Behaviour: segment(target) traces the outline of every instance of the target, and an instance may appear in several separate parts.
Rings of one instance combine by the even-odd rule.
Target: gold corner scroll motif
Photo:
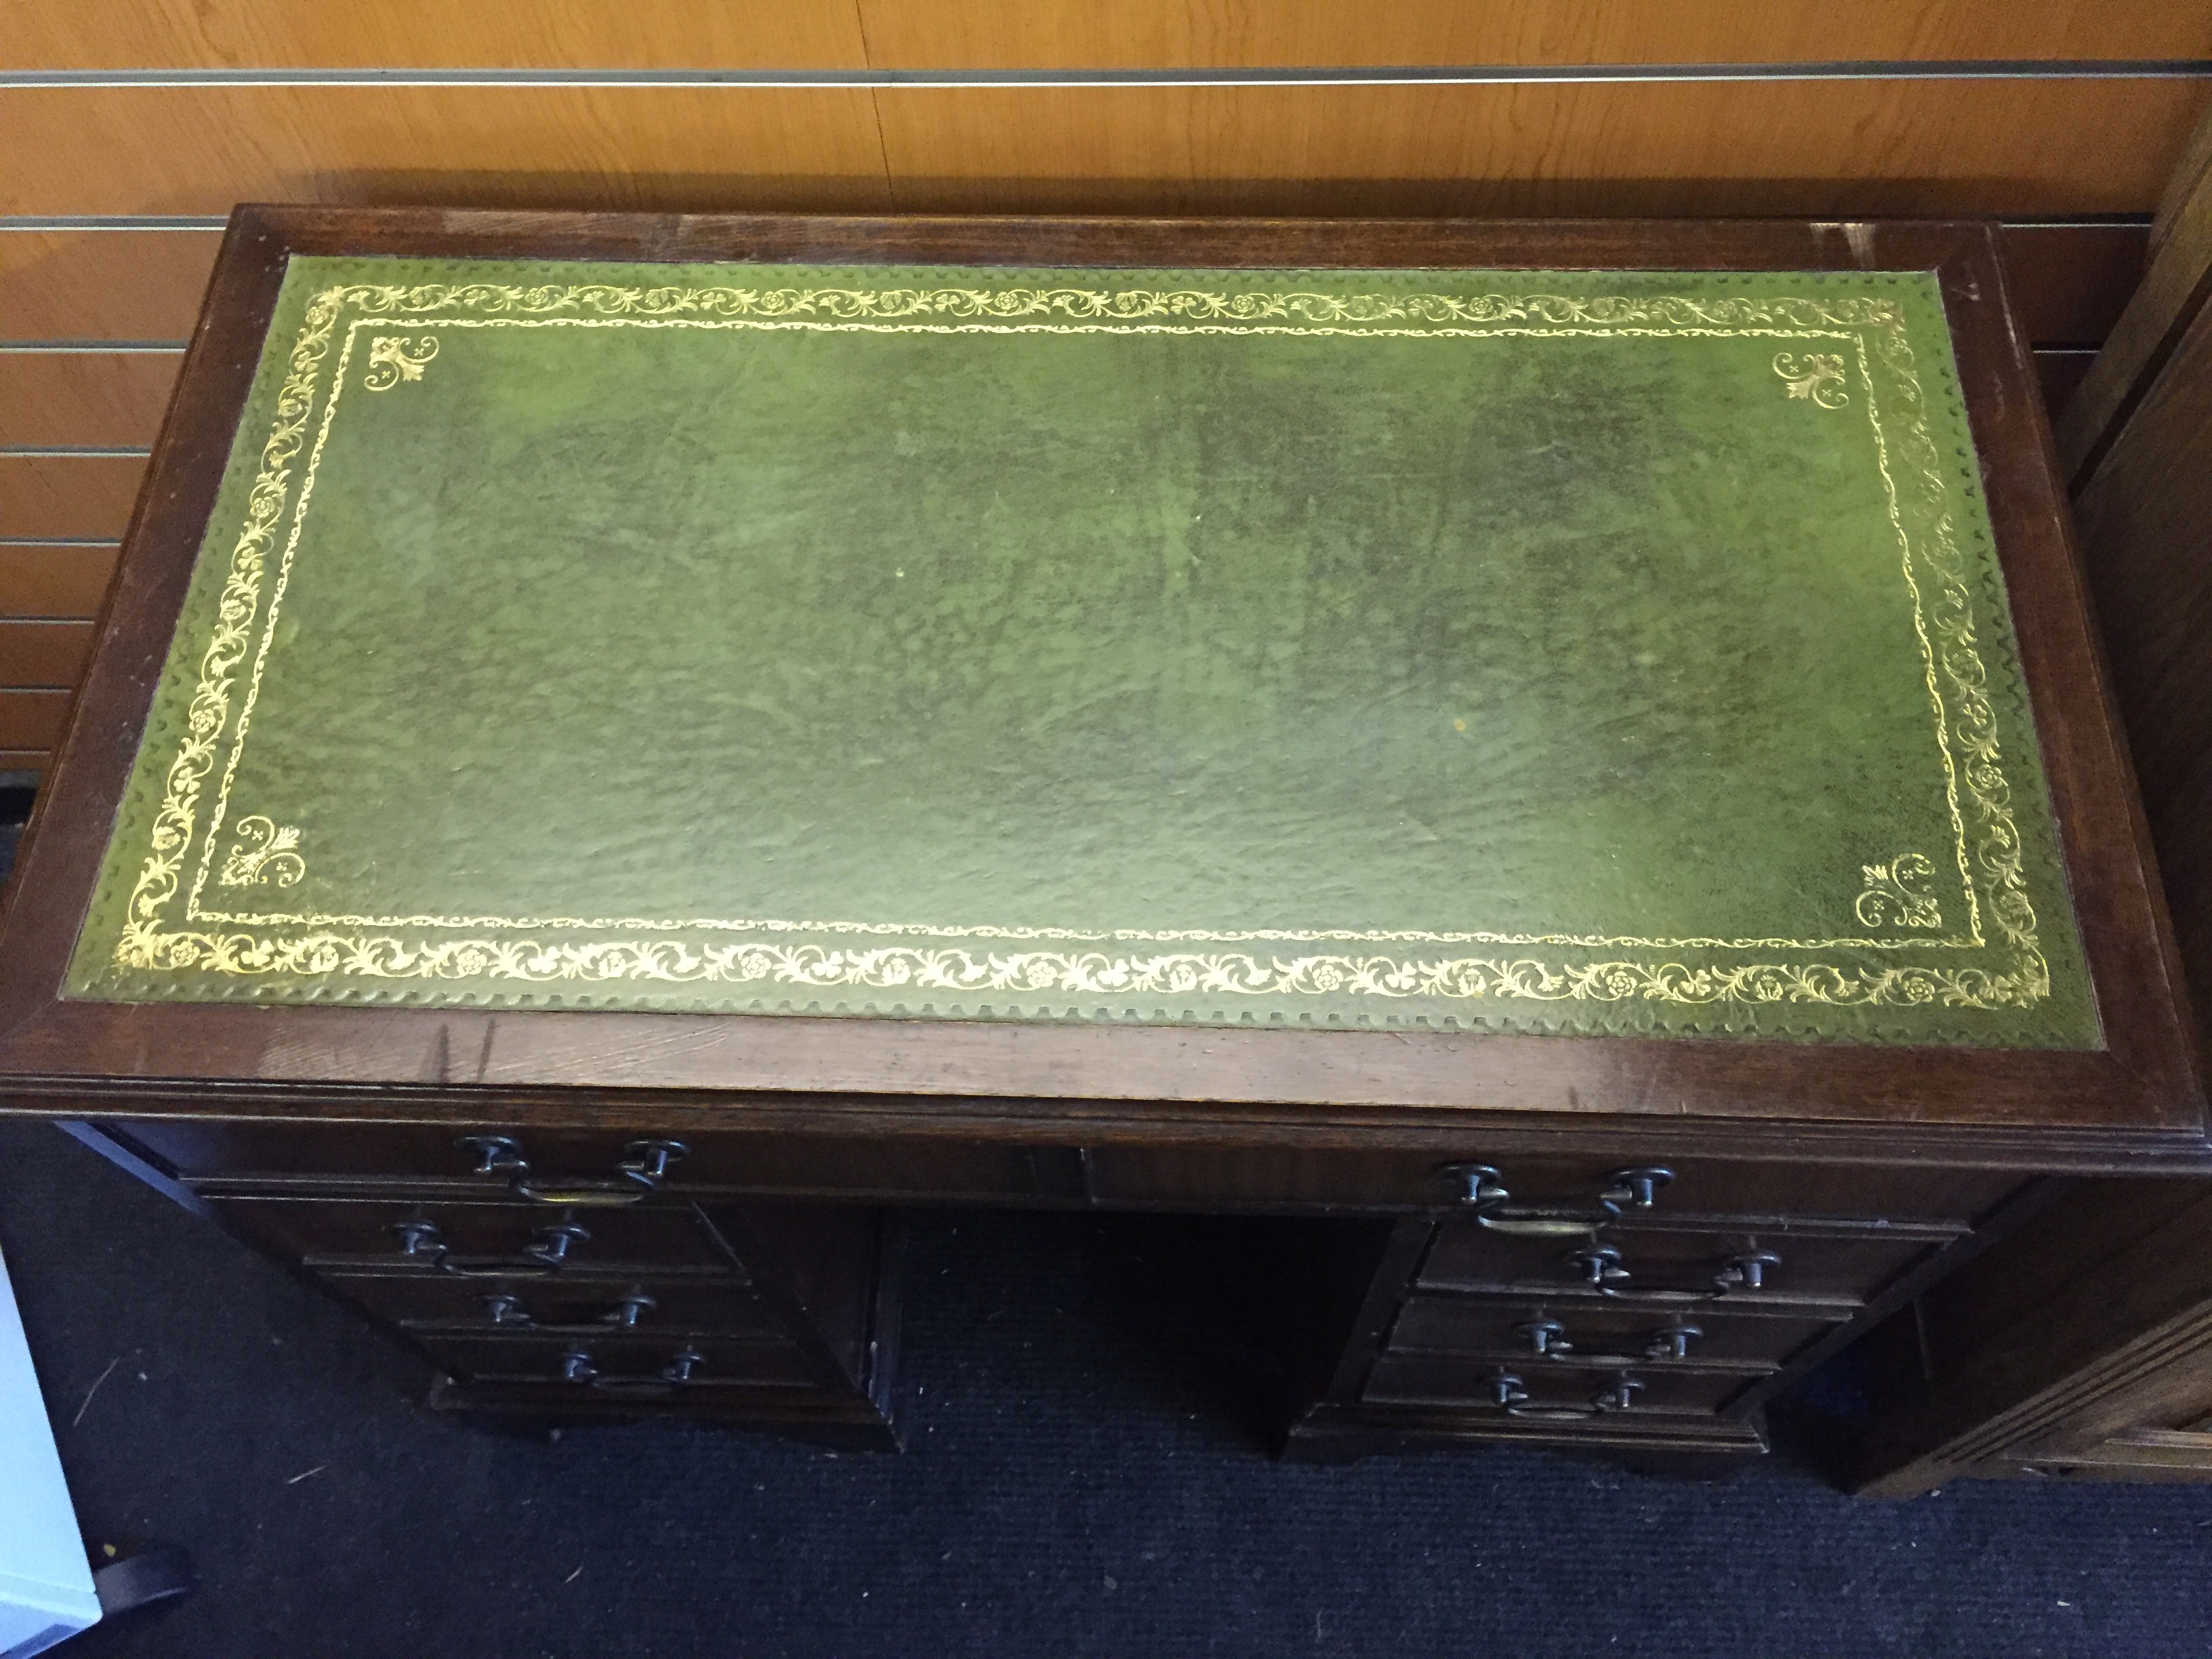
[[[1942,924],[1939,902],[1924,886],[1933,877],[1935,866],[1924,855],[1907,853],[1886,863],[1862,866],[1865,887],[1855,902],[1855,912],[1862,924],[1870,928],[1902,927],[1937,930]]]
[[[301,831],[295,826],[277,826],[267,817],[257,814],[240,818],[235,827],[240,839],[223,864],[219,879],[224,886],[240,886],[268,882],[285,888],[295,884],[307,873],[304,860],[298,852]]]
[[[1366,294],[1062,287],[842,289],[465,283],[332,286],[312,295],[294,342],[187,713],[113,958],[121,968],[411,981],[467,980],[605,985],[701,982],[1039,994],[1352,994],[1388,998],[2020,1008],[2050,994],[1978,641],[1975,607],[1900,304],[1881,297]],[[296,543],[313,478],[295,477],[333,335],[349,308],[362,325],[398,322],[416,336],[374,336],[369,364],[386,388],[419,376],[436,352],[435,326],[509,324],[954,331],[1005,330],[1761,337],[1848,343],[1856,353],[1920,645],[1972,929],[1962,939],[1677,940],[1530,936],[1533,945],[1637,948],[1622,958],[1570,963],[1552,956],[1267,955],[1228,952],[981,951],[906,943],[866,949],[651,939],[565,940],[543,934],[589,927],[796,933],[817,925],[783,921],[514,921],[507,936],[474,931],[495,918],[207,917],[219,930],[175,926],[167,916],[223,732],[241,730],[232,706],[258,621],[265,641],[282,584],[269,589],[271,543],[289,510]],[[1986,914],[2002,957],[1988,965],[1844,967],[1816,961],[1693,965],[1650,953],[1680,946],[1810,951],[1828,948],[1984,947]],[[1793,396],[1832,410],[1848,400],[1841,354],[1783,352],[1773,362]],[[828,928],[908,938],[1071,936],[1052,928],[933,927],[864,921]],[[233,853],[299,855],[269,841]],[[1159,938],[1256,939],[1192,931]]]
[[[404,381],[420,381],[428,363],[436,356],[440,343],[435,337],[426,335],[414,340],[398,336],[382,336],[373,339],[367,358],[368,366],[362,382],[365,391],[376,392],[389,390]]]
[[[1808,353],[1801,356],[1786,351],[1775,356],[1771,369],[1786,382],[1789,398],[1807,400],[1825,410],[1843,408],[1850,399],[1844,387],[1845,374],[1844,358],[1839,354]]]

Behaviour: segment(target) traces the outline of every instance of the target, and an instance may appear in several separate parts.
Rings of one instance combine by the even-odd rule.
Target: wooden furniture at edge
[[[2097,1479],[2212,1480],[2212,1183],[2090,1181],[1868,1338],[1880,1405],[1855,1476],[1868,1491],[1905,1496],[1958,1476],[2061,1475]],[[2200,1054],[2212,1053],[2212,119],[2198,131],[2158,218],[2147,278],[2057,431],[2094,601],[2191,988]]]
[[[236,215],[126,542],[98,648],[19,863],[0,940],[0,1109],[87,1121],[240,1232],[408,1334],[443,1369],[448,1403],[547,1411],[708,1412],[873,1444],[887,1443],[895,1315],[886,1216],[891,1206],[973,1202],[1344,1217],[1346,1243],[1317,1275],[1315,1378],[1287,1436],[1293,1454],[1328,1457],[1405,1444],[1535,1440],[1654,1459],[1756,1451],[1762,1401],[2037,1206],[2056,1177],[2203,1166],[2203,1102],[2175,1001],[2167,931],[2086,611],[2025,344],[2009,318],[1994,232],[1983,224],[1880,223],[1847,239],[1816,225],[1739,222],[1532,223],[691,217],[249,208]],[[1697,1040],[69,1001],[58,994],[287,256],[293,252],[964,263],[1936,270],[1948,307],[2107,1048],[2097,1052]]]

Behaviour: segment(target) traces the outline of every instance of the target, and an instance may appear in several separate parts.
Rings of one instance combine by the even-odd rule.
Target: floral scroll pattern
[[[1774,373],[1785,381],[1789,398],[1808,400],[1820,408],[1832,410],[1844,408],[1850,399],[1844,386],[1846,379],[1845,362],[1841,354],[1809,353],[1800,355],[1784,351],[1776,356],[1771,365]]]
[[[1927,887],[1935,872],[1931,860],[1918,854],[1907,854],[1885,863],[1862,866],[1865,887],[1855,902],[1855,913],[1862,924],[1870,928],[1895,927],[1936,930],[1942,926],[1940,904]]]
[[[223,885],[240,886],[268,882],[285,888],[295,884],[307,873],[304,860],[299,853],[300,830],[294,826],[277,826],[267,817],[257,814],[240,818],[235,829],[240,839],[225,861],[219,879]]]
[[[399,336],[380,336],[372,341],[368,356],[368,365],[362,383],[365,389],[373,392],[387,391],[404,381],[421,381],[426,365],[438,355],[439,343],[435,337],[427,335],[413,339]]]
[[[837,288],[483,283],[334,285],[311,295],[295,337],[204,646],[112,960],[122,969],[358,981],[620,987],[702,983],[884,992],[922,1002],[939,997],[1236,999],[1274,994],[1551,1003],[2000,1008],[2030,1006],[2050,994],[1979,640],[1971,575],[1899,301],[1870,295],[1572,295],[1066,286]],[[422,927],[394,931],[375,918],[287,916],[254,926],[186,926],[171,916],[222,736],[232,724],[279,527],[299,488],[329,350],[343,321],[408,330],[371,337],[362,386],[377,392],[422,379],[444,321],[488,319],[908,329],[1101,328],[1199,331],[1462,332],[1724,335],[1843,341],[1856,354],[1928,664],[1928,681],[1965,878],[1969,945],[1982,946],[1985,921],[1997,946],[1963,968],[1918,962],[1859,966],[1764,958],[1718,966],[1671,960],[1667,947],[1717,941],[1628,941],[1654,949],[1595,960],[1436,951],[1256,954],[1240,950],[995,950],[942,945],[947,934],[988,930],[863,927],[911,941],[848,948],[752,939],[579,938],[526,918],[492,932],[467,919],[412,918]],[[1931,860],[1910,854],[1865,869],[1855,911],[1866,927],[1939,928]],[[249,817],[221,869],[222,884],[292,885],[305,875],[295,830]],[[1844,353],[1805,350],[1772,358],[1790,397],[1833,410],[1850,401]],[[1882,940],[1759,940],[1805,952]],[[1874,416],[1876,369],[1888,430]],[[757,934],[812,925],[762,921]]]

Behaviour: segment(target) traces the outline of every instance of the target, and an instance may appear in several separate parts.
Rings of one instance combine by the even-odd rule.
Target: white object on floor
[[[0,1659],[27,1659],[98,1621],[102,1613],[3,1261],[0,1259]]]

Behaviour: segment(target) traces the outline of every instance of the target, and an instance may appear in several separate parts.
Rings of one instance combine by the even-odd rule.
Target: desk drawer
[[[1418,1280],[1423,1286],[1468,1290],[1583,1285],[1601,1288],[1614,1297],[1710,1301],[1725,1292],[1754,1291],[1771,1295],[1863,1300],[1932,1249],[1949,1241],[1949,1235],[1923,1228],[1904,1233],[1732,1228],[1668,1228],[1623,1223],[1583,1237],[1526,1237],[1487,1229],[1471,1219],[1454,1217],[1441,1223]]]
[[[1584,1156],[1527,1158],[1470,1146],[1457,1153],[1274,1149],[1194,1146],[1149,1148],[1103,1146],[1086,1152],[1087,1183],[1094,1202],[1137,1206],[1209,1204],[1258,1208],[1422,1208],[1450,1206],[1465,1186],[1445,1165],[1480,1164],[1493,1166],[1516,1206],[1541,1206],[1594,1213],[1615,1171],[1640,1165],[1665,1167],[1673,1176],[1656,1191],[1653,1213],[1909,1218],[1951,1222],[1965,1226],[2023,1184],[2019,1175],[1988,1171],[1676,1159],[1647,1148],[1595,1152]]]
[[[564,1335],[453,1337],[410,1334],[449,1373],[461,1379],[566,1382],[582,1394],[629,1394],[653,1398],[720,1387],[816,1388],[824,1381],[798,1346],[786,1340],[676,1337],[606,1337],[582,1339]]]
[[[664,1202],[625,1208],[567,1210],[520,1202],[411,1202],[390,1199],[231,1199],[217,1200],[215,1206],[227,1220],[284,1255],[313,1262],[354,1266],[414,1263],[425,1270],[466,1280],[544,1278],[573,1267],[681,1269],[743,1275],[739,1265],[719,1234],[692,1206]]]
[[[456,1126],[318,1123],[210,1123],[160,1121],[104,1125],[191,1181],[234,1182],[329,1177],[336,1181],[481,1184],[490,1194],[507,1189],[509,1173],[477,1174],[483,1155],[461,1143],[473,1134],[499,1135],[516,1144],[532,1176],[554,1188],[570,1181],[621,1182],[621,1168],[639,1140],[672,1139],[685,1150],[669,1162],[664,1187],[671,1192],[994,1200],[1080,1196],[1054,1174],[1065,1154],[934,1139],[643,1130],[623,1132],[490,1126],[477,1131]]]
[[[1560,1343],[1583,1364],[1613,1355],[1631,1367],[1653,1364],[1655,1352],[1700,1362],[1749,1365],[1753,1375],[1772,1368],[1833,1328],[1833,1320],[1802,1316],[1767,1316],[1735,1310],[1729,1303],[1679,1311],[1571,1298],[1542,1301],[1416,1294],[1402,1308],[1388,1340],[1389,1351],[1480,1356],[1509,1363],[1538,1358],[1537,1339],[1555,1353]]]
[[[541,1277],[464,1279],[427,1268],[377,1274],[332,1273],[325,1276],[331,1287],[373,1312],[412,1330],[514,1334],[528,1331],[567,1331],[607,1336],[626,1330],[639,1334],[778,1332],[779,1319],[741,1279],[703,1277],[691,1279],[588,1274],[571,1269]]]
[[[1716,1413],[1755,1380],[1737,1372],[1716,1372],[1658,1366],[1616,1369],[1534,1363],[1507,1363],[1451,1354],[1384,1354],[1376,1364],[1361,1397],[1375,1404],[1419,1404],[1489,1409],[1503,1417],[1536,1419],[1628,1421],[1644,1414],[1670,1413],[1710,1415]],[[1626,1407],[1619,1407],[1624,1377],[1629,1383]]]

